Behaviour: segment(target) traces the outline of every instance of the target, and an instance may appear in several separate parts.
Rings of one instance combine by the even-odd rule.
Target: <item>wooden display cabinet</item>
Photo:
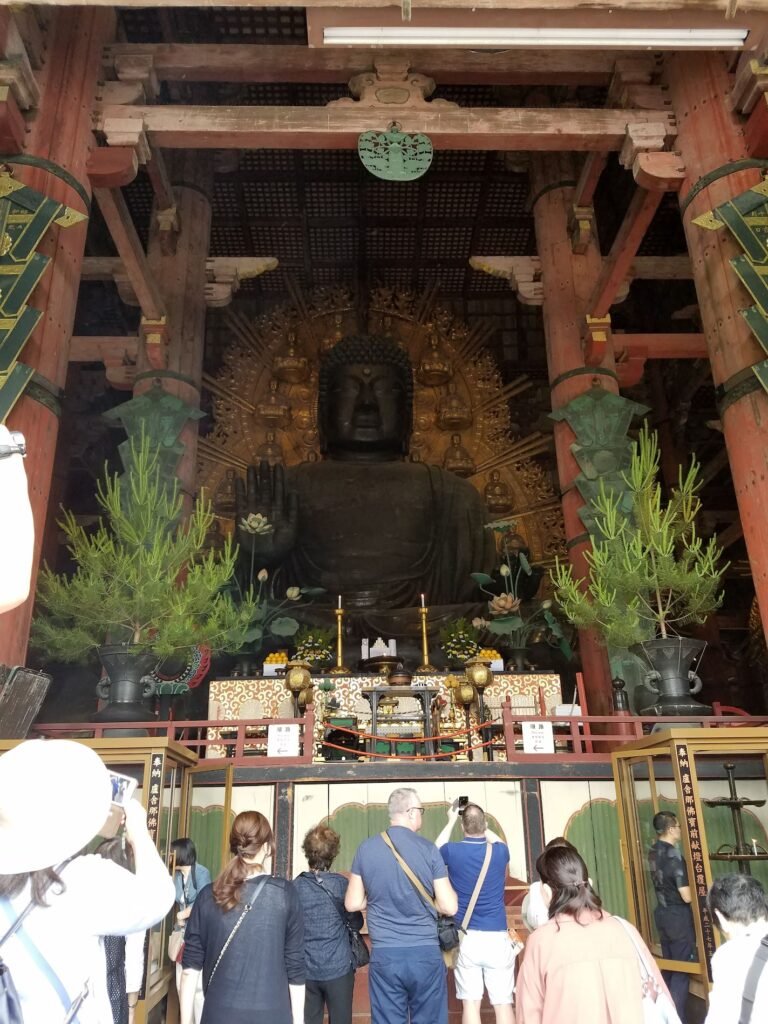
[[[754,874],[768,887],[768,783],[768,733],[765,729],[744,727],[704,729],[690,728],[668,728],[621,747],[611,754],[618,804],[622,864],[625,876],[630,917],[657,958],[660,968],[691,974],[691,992],[705,999],[711,982],[711,957],[722,940],[705,907],[705,897],[714,879],[735,870]],[[648,850],[656,838],[652,825],[653,815],[664,809],[675,813],[682,828],[681,850],[687,866],[697,947],[695,960],[688,963],[663,959],[654,920],[655,896],[648,864]]]

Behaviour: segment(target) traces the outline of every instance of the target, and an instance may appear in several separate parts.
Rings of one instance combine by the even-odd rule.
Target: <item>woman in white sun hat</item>
[[[82,744],[67,740],[35,740],[24,742],[0,756],[0,941],[29,906],[20,928],[2,944],[0,955],[10,970],[21,1003],[25,1024],[101,1023],[106,1009],[95,993],[103,990],[104,956],[98,936],[126,934],[147,929],[165,916],[174,901],[174,886],[148,832],[144,808],[134,799],[125,806],[125,833],[134,853],[136,874],[96,855],[77,856],[106,822],[111,806],[110,774],[96,753]]]

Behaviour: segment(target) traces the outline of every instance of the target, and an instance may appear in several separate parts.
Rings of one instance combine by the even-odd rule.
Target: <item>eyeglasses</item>
[[[425,810],[423,806],[412,806],[412,807],[408,809],[409,814],[412,811],[417,811],[423,814]]]

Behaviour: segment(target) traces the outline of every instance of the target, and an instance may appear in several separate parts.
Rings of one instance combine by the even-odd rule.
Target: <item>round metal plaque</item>
[[[430,138],[422,133],[408,134],[402,133],[400,123],[392,122],[386,132],[372,131],[361,133],[358,140],[358,151],[361,161],[369,172],[381,179],[395,181],[406,181],[418,179],[429,169],[433,156],[433,148]]]

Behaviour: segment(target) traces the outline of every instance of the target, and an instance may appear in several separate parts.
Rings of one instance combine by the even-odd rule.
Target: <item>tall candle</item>
[[[422,608],[425,607],[425,594],[423,593],[419,596],[421,596],[421,606]]]
[[[338,608],[341,609],[342,607],[342,596],[340,595],[338,595]]]

